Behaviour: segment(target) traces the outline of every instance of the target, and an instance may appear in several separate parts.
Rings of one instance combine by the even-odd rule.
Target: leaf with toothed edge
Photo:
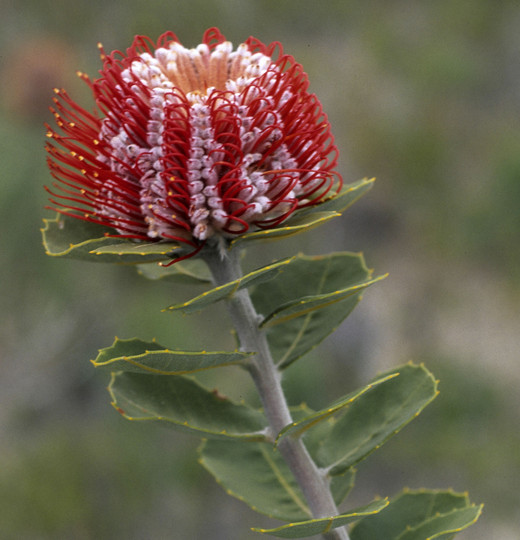
[[[334,529],[351,523],[367,516],[377,515],[381,511],[388,505],[388,499],[379,499],[367,505],[336,516],[314,519],[293,523],[270,529],[266,529],[252,528],[253,531],[280,538],[287,538],[291,539],[298,538],[305,538],[329,532]]]
[[[360,291],[340,301],[322,307],[318,310],[311,311],[300,317],[286,320],[282,323],[266,328],[269,345],[275,362],[280,369],[284,369],[319,345],[326,337],[335,331],[338,327],[349,315],[361,300],[362,296]]]
[[[437,491],[421,490],[415,491],[405,490],[391,500],[389,505],[377,515],[364,518],[354,525],[351,532],[351,540],[430,540],[443,538],[448,539],[476,522],[483,507],[470,503],[467,494],[461,494],[450,491]]]
[[[214,477],[219,484],[231,495],[243,501],[256,511],[269,516],[286,521],[308,519],[311,514],[302,492],[280,453],[273,448],[272,444],[264,443],[242,443],[238,441],[212,439],[204,442],[199,449],[199,461]]]
[[[285,462],[278,451],[269,443],[243,443],[239,441],[213,439],[204,442],[199,449],[200,462],[214,477],[219,484],[231,495],[246,503],[257,512],[285,521],[306,520],[312,517],[304,496]],[[341,502],[353,485],[355,470],[331,481],[331,492],[337,505]]]
[[[284,267],[290,264],[294,257],[278,261],[249,273],[238,279],[209,290],[194,298],[184,303],[170,306],[162,311],[180,311],[187,313],[200,310],[205,307],[223,299],[230,297],[236,292],[241,289],[262,283],[274,278]]]
[[[282,306],[267,316],[262,323],[262,328],[267,328],[290,321],[295,318],[304,316],[316,310],[322,309],[347,299],[355,295],[362,290],[386,277],[386,274],[343,289],[336,290],[330,293],[308,296]]]
[[[316,455],[318,465],[329,470],[332,476],[340,474],[366,457],[398,432],[422,411],[438,394],[437,383],[432,374],[422,365],[407,364],[384,375],[399,374],[395,377],[389,377],[355,399],[338,419],[330,423],[328,433],[320,433],[321,440]]]
[[[232,239],[230,243],[230,250],[238,246],[243,247],[244,244],[248,244],[255,241],[268,241],[288,238],[300,233],[305,232],[321,225],[336,217],[338,217],[342,214],[334,211],[328,212],[316,212],[312,214],[300,215],[296,212],[292,217],[279,226],[269,229],[254,230],[243,234]]]
[[[168,266],[164,266],[156,263],[142,264],[137,266],[138,273],[144,277],[151,280],[161,280],[174,282],[178,284],[200,284],[211,283],[211,274],[205,262],[200,259],[190,258]]]
[[[376,178],[364,178],[359,181],[344,185],[339,193],[325,200],[317,205],[303,208],[297,211],[298,215],[306,215],[321,212],[336,212],[341,214],[372,188]]]
[[[191,251],[185,247],[178,244],[161,242],[154,242],[150,243],[144,242],[134,242],[130,241],[124,244],[116,244],[100,246],[91,251],[91,254],[97,256],[115,256],[122,257],[123,261],[128,258],[128,263],[134,264],[144,262],[148,259],[155,261],[160,261],[171,260]]]
[[[112,374],[112,378],[108,389],[112,399],[112,404],[117,411],[129,420],[144,421],[160,421],[166,425],[204,437],[227,438],[249,441],[263,441],[266,437],[267,421],[262,413],[241,403],[236,403],[221,395],[216,391],[210,391],[188,376],[171,375],[167,377],[140,373],[118,372]]]
[[[348,494],[354,486],[356,471],[354,468],[350,468],[341,475],[337,475],[333,477],[329,478],[330,482],[330,488],[336,505],[339,505]],[[313,435],[317,433],[317,437],[310,439],[305,437],[306,431],[303,435],[305,439],[306,446],[311,456],[314,456],[319,445],[320,436],[318,432],[321,431],[320,426],[324,423],[317,423],[312,426]],[[303,403],[296,407],[290,407],[291,415],[295,422],[299,421],[312,416],[315,412]],[[326,429],[323,433],[327,433]]]
[[[370,391],[379,385],[399,375],[396,372],[376,380],[338,400],[326,408],[303,417],[290,424],[280,431],[275,442],[276,445],[284,438],[288,436],[294,438],[301,437],[307,430],[312,429],[322,422],[342,413],[344,409],[348,407],[365,393]]]
[[[334,330],[343,321],[359,302],[363,290],[383,277],[372,279],[371,272],[366,266],[361,254],[340,252],[322,256],[312,256],[298,255],[278,276],[253,290],[251,296],[257,312],[264,316],[263,326],[267,331],[267,335],[274,361],[283,369],[312,349]]]
[[[97,262],[128,264],[133,264],[171,260],[173,253],[177,256],[187,252],[187,248],[176,243],[150,242],[136,242],[128,239],[109,236],[115,234],[114,230],[103,226],[79,219],[58,214],[55,219],[44,219],[45,226],[42,230],[43,242],[46,253],[51,256],[69,258]]]
[[[284,239],[317,227],[340,215],[345,210],[368,191],[372,187],[374,179],[365,179],[343,186],[340,192],[324,200],[318,204],[296,210],[289,218],[280,225],[271,229],[265,229],[248,232],[233,239],[230,244],[231,248],[252,242],[259,241],[266,241]]]
[[[111,347],[101,349],[96,359],[91,361],[96,368],[113,372],[118,371],[153,374],[158,375],[179,375],[232,365],[242,365],[254,353],[234,352],[198,352],[174,351],[163,347],[155,342],[147,342],[137,339],[121,340],[117,338]]]

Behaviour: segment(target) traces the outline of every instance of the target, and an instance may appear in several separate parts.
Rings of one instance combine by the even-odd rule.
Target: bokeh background
[[[376,175],[376,187],[341,218],[297,241],[263,246],[254,259],[263,262],[291,252],[324,253],[334,250],[363,251],[370,266],[390,276],[367,293],[353,315],[318,350],[288,369],[285,382],[292,400],[318,407],[355,388],[380,371],[410,360],[425,363],[440,380],[440,396],[420,417],[359,467],[358,484],[348,502],[351,506],[368,502],[375,494],[392,495],[405,486],[468,490],[473,501],[486,504],[481,520],[458,539],[519,539],[520,417],[520,309],[520,7],[518,2],[489,0],[386,1],[312,0],[82,0],[0,0],[1,314],[0,349],[0,538],[17,540],[254,539],[248,527],[272,524],[226,494],[196,462],[197,439],[159,426],[126,422],[110,406],[105,374],[96,373],[89,361],[116,336],[153,338],[168,346],[198,349],[229,346],[231,338],[218,306],[198,316],[181,318],[159,312],[163,307],[193,292],[141,280],[133,269],[46,258],[40,240],[41,218],[53,216],[46,210],[43,184],[52,181],[45,167],[45,127],[54,86],[65,86],[73,96],[88,103],[88,91],[74,73],[79,70],[95,75],[100,66],[96,44],[102,42],[106,50],[125,49],[137,33],[155,36],[172,29],[188,47],[197,45],[206,27],[217,26],[236,44],[253,35],[266,42],[277,40],[302,63],[331,120],[341,152],[340,171],[347,182]],[[247,393],[247,382],[231,371],[222,371],[206,381],[229,392]]]

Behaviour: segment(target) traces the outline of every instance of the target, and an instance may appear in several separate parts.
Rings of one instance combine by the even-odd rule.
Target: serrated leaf
[[[124,262],[135,264],[145,262],[149,260],[154,262],[159,261],[170,260],[187,252],[186,248],[177,244],[160,242],[136,242],[128,241],[124,243],[119,242],[97,247],[91,251],[92,255],[105,257],[112,256],[119,257]]]
[[[171,281],[180,284],[202,284],[211,282],[211,274],[206,264],[200,259],[187,259],[168,266],[164,266],[155,263],[138,265],[137,269],[139,274],[148,279],[153,280],[158,280]]]
[[[465,529],[475,523],[480,515],[482,507],[473,505],[466,508],[454,510],[445,514],[440,514],[433,517],[413,530],[409,530],[398,538],[401,540],[421,540],[425,537],[427,540],[440,539],[451,539],[457,533]]]
[[[333,423],[329,433],[323,440],[317,454],[317,459],[320,466],[330,468],[330,475],[339,474],[364,458],[398,432],[410,421],[421,412],[424,407],[437,396],[437,383],[431,373],[423,366],[408,364],[385,375],[398,373],[399,376],[388,379],[354,400],[339,419]]]
[[[117,338],[111,347],[101,349],[96,359],[91,362],[95,367],[113,372],[118,371],[153,374],[158,375],[179,375],[196,372],[219,367],[242,364],[254,353],[232,352],[197,352],[173,351],[163,347],[155,342],[147,342],[137,339],[121,340]]]
[[[183,303],[170,306],[163,311],[174,311],[179,310],[186,313],[200,310],[205,307],[223,299],[231,296],[241,289],[262,283],[271,279],[293,260],[294,257],[276,262],[253,271],[238,279],[204,292],[200,295]]]
[[[299,255],[275,278],[254,290],[251,296],[257,311],[264,316],[264,324],[274,360],[280,367],[284,368],[316,346],[339,325],[358,303],[361,291],[381,278],[371,279],[371,272],[366,267],[362,255],[344,252],[321,256],[311,256]]]
[[[356,471],[355,466],[345,470],[341,473],[333,476],[327,475],[329,482],[331,493],[336,504],[338,507],[352,489],[355,483]],[[317,455],[323,437],[327,435],[330,429],[332,421],[330,417],[321,422],[313,425],[312,428],[304,432],[303,437],[306,448],[313,459],[316,462],[315,456]]]
[[[375,381],[351,393],[336,401],[326,408],[308,415],[290,424],[281,430],[276,439],[275,444],[279,443],[281,439],[288,436],[293,437],[301,437],[303,433],[324,421],[329,419],[335,415],[340,414],[343,410],[351,405],[354,401],[367,392],[371,391],[379,385],[399,375],[396,372],[375,380]]]
[[[273,357],[279,368],[284,369],[320,344],[327,336],[334,332],[343,321],[353,310],[362,298],[363,293],[359,292],[345,299],[310,312],[301,317],[287,320],[281,324],[267,328],[267,335]]]
[[[243,501],[256,511],[284,521],[308,519],[312,515],[303,495],[287,465],[279,453],[272,445],[264,443],[250,443],[244,444],[238,441],[220,440],[213,439],[204,442],[199,451],[201,464],[208,470],[229,494]],[[354,485],[355,470],[349,470],[344,475],[333,478],[331,482],[331,491],[336,504],[340,503]]]
[[[261,326],[264,328],[269,328],[273,326],[287,322],[294,319],[311,313],[316,310],[322,309],[347,299],[355,295],[369,286],[381,280],[387,276],[379,276],[379,277],[342,289],[329,293],[309,296],[285,305],[280,308],[265,318]]]
[[[186,248],[175,243],[167,243],[157,242],[153,243],[137,242],[128,239],[105,236],[109,234],[114,235],[114,230],[85,221],[58,214],[54,220],[44,219],[45,226],[42,230],[43,242],[46,253],[51,256],[77,259],[98,262],[133,264],[158,261],[171,259],[173,253],[177,254],[185,251]]]
[[[112,404],[126,419],[142,421],[161,421],[181,430],[188,431],[204,437],[230,438],[254,441],[264,440],[267,422],[263,414],[243,404],[238,404],[219,394],[203,387],[192,378],[174,375],[166,377],[137,373],[120,372],[112,374],[112,379],[108,389],[112,398]]]
[[[315,519],[294,523],[271,529],[266,529],[252,528],[253,531],[280,538],[304,538],[320,534],[324,534],[336,528],[343,526],[366,516],[376,514],[382,510],[388,505],[388,501],[385,499],[375,501],[365,506],[350,511],[337,516],[333,516],[325,518]]]
[[[241,247],[252,242],[277,240],[287,238],[312,229],[321,225],[336,217],[340,216],[339,212],[331,211],[316,211],[315,213],[302,215],[297,212],[294,213],[292,217],[279,226],[271,229],[257,230],[238,236],[230,241],[230,249],[240,246]]]
[[[305,215],[313,213],[326,211],[327,212],[331,211],[335,212],[342,213],[372,188],[376,178],[365,178],[350,184],[344,185],[340,192],[335,196],[328,199],[317,205],[308,207],[298,211],[301,215]]]
[[[354,468],[350,468],[341,475],[336,475],[330,479],[330,488],[336,505],[340,504],[354,486],[356,471]],[[308,431],[304,433],[305,441],[305,445],[311,456],[314,456],[319,445],[322,422],[312,426],[313,439],[305,437]],[[295,421],[301,420],[315,413],[310,407],[303,403],[295,407],[290,407],[291,415]],[[323,433],[327,433],[326,429]]]
[[[311,514],[303,495],[287,465],[279,453],[271,444],[259,443],[245,444],[233,441],[215,440],[205,441],[200,450],[200,462],[209,471],[228,493],[248,504],[254,510],[272,517],[286,521],[308,519]]]
[[[473,524],[479,517],[482,507],[471,504],[466,494],[458,494],[451,491],[422,491],[406,491],[396,497],[390,502],[389,506],[376,516],[365,518],[358,522],[351,531],[351,540],[430,540],[450,537]]]
[[[284,222],[279,226],[271,229],[259,230],[253,231],[239,236],[233,239],[230,244],[231,248],[253,242],[283,239],[309,230],[321,225],[338,216],[371,188],[375,179],[365,179],[344,186],[340,192],[316,205],[302,208],[294,212],[291,217]]]

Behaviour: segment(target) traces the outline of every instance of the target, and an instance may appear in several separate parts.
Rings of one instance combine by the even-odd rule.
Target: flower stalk
[[[231,249],[234,240],[249,235],[248,240],[282,237],[322,223],[340,213],[372,184],[368,180],[345,187],[336,169],[338,153],[327,117],[317,97],[309,92],[309,80],[302,67],[275,42],[267,45],[252,37],[235,48],[216,28],[209,28],[196,48],[187,49],[171,31],[154,40],[138,35],[128,49],[107,54],[100,45],[102,68],[98,79],[77,73],[90,86],[95,104],[92,110],[85,109],[57,87],[52,110],[56,126],[47,126],[48,165],[55,181],[48,187],[49,207],[63,216],[47,223],[42,235],[49,255],[134,264],[162,261],[165,267],[191,257],[201,257],[207,263],[217,287],[241,279],[240,249]],[[481,509],[462,496],[449,492],[406,492],[392,501],[378,499],[340,516],[331,490],[329,470],[345,471],[369,455],[414,418],[437,394],[437,382],[423,366],[405,365],[294,424],[282,385],[281,364],[276,365],[259,315],[245,286],[225,300],[244,355],[231,352],[181,351],[138,340],[116,340],[112,347],[102,349],[94,365],[113,371],[109,389],[115,409],[129,419],[163,420],[208,439],[201,449],[201,462],[228,490],[261,512],[290,521],[304,514],[314,519],[257,532],[303,537],[320,533],[325,540],[350,540],[346,526],[330,527],[356,520],[352,534],[362,540],[395,540],[409,533],[450,536],[476,521]],[[352,311],[363,289],[376,282],[359,254],[339,253],[316,257],[299,256],[275,263],[293,265],[266,285],[257,307],[269,318],[285,311],[288,317],[310,313],[310,318],[296,330],[303,317],[291,319],[291,324],[279,326],[271,343],[286,365],[310,351]],[[245,363],[261,399],[265,415],[209,391],[184,374],[237,363],[237,356]],[[256,437],[259,433],[276,447],[275,461],[288,476],[283,459],[303,494],[307,506],[298,498],[289,499],[285,487],[264,458],[265,445]],[[300,426],[312,428],[332,415],[338,415],[333,427],[322,424],[319,468],[300,437],[290,435]],[[209,305],[230,291],[212,289],[182,305],[170,306],[168,310]],[[338,502],[352,485],[344,483],[335,495]],[[161,277],[182,278],[182,271],[167,273]],[[268,277],[274,266],[255,271]],[[236,441],[237,436],[255,444],[248,446]],[[157,278],[157,272],[142,272],[145,277]],[[229,441],[211,441],[212,435]]]
[[[274,363],[264,331],[259,328],[260,316],[256,311],[249,295],[248,290],[244,288],[236,292],[227,302],[227,309],[239,339],[242,351],[255,351],[256,354],[248,365],[249,372],[260,396],[269,425],[270,435],[273,440],[282,429],[293,421],[281,383],[281,373]],[[279,444],[277,448],[292,472],[305,497],[314,518],[330,517],[340,514],[333,499],[326,476],[319,468],[309,454],[301,438],[286,437]],[[222,285],[240,278],[242,274],[238,249],[223,252],[213,243],[206,246],[201,255],[210,269],[216,286]],[[345,527],[340,527],[322,535],[325,540],[350,540]]]

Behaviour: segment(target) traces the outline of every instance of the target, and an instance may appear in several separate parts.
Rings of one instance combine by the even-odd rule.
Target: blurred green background
[[[116,336],[152,338],[172,347],[209,348],[230,346],[231,338],[219,307],[186,319],[159,312],[161,308],[193,292],[139,279],[133,269],[46,258],[39,234],[46,198],[42,185],[50,182],[43,148],[53,86],[65,86],[75,98],[88,100],[88,91],[75,75],[77,69],[95,76],[100,66],[96,44],[101,41],[107,51],[126,48],[138,32],[155,37],[167,30],[175,31],[186,46],[197,45],[206,27],[217,26],[237,45],[252,34],[265,42],[277,40],[303,64],[330,120],[341,152],[340,171],[348,183],[364,176],[378,177],[374,190],[341,218],[297,241],[265,246],[253,257],[258,263],[293,252],[324,253],[333,250],[364,251],[369,265],[391,276],[371,290],[349,320],[315,352],[288,370],[285,383],[291,399],[320,407],[385,369],[410,360],[425,362],[440,380],[441,395],[416,421],[359,467],[358,482],[348,506],[367,503],[374,494],[392,495],[405,486],[469,490],[472,500],[487,505],[479,523],[457,538],[514,540],[519,538],[520,418],[519,406],[520,296],[520,7],[516,1],[473,0],[439,1],[257,0],[122,1],[6,0],[0,1],[0,152],[2,168],[0,203],[2,221],[0,363],[0,538],[17,540],[254,539],[248,527],[272,524],[226,494],[197,463],[194,452],[199,440],[158,426],[126,422],[110,407],[106,376],[95,372],[89,361]],[[215,373],[207,382],[233,394],[250,392],[246,382],[232,370]]]

